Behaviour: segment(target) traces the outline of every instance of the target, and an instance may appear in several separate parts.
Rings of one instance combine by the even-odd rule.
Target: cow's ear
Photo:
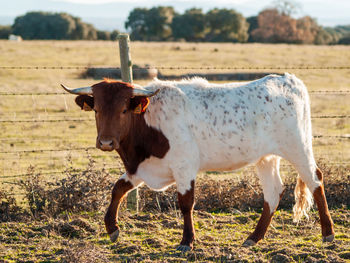
[[[147,108],[150,102],[149,98],[148,98],[144,96],[136,96],[130,100],[130,109],[136,114],[140,114],[146,111]]]
[[[75,101],[77,105],[81,107],[81,109],[85,111],[89,111],[93,110],[94,106],[94,98],[92,96],[84,95],[80,95],[76,97]]]

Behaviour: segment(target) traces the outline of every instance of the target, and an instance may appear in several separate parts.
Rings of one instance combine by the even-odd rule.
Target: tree
[[[117,30],[113,30],[110,35],[111,40],[113,40],[113,41],[117,40],[117,38],[120,32]]]
[[[338,44],[345,45],[350,45],[350,34],[348,35],[343,37],[339,40]]]
[[[290,43],[294,43],[296,40],[296,32],[297,30],[296,21],[290,17],[286,15],[280,14],[277,9],[266,9],[259,13],[258,18],[258,27],[250,33],[254,41],[258,42],[275,43],[281,43],[285,42]]]
[[[274,8],[278,10],[280,14],[290,16],[295,15],[301,11],[301,4],[295,1],[291,0],[276,0],[272,2],[273,8]]]
[[[21,35],[25,39],[55,39],[59,40],[64,39],[88,39],[90,40],[97,39],[96,31],[92,25],[84,23],[78,18],[65,13],[34,12],[29,12],[22,16],[17,17],[12,27],[13,33],[17,35]]]
[[[246,42],[248,38],[248,29],[249,25],[243,15],[239,13],[232,9],[220,9],[216,8],[211,10],[206,14],[206,18],[210,32],[206,36],[207,41],[223,42]]]
[[[308,16],[303,17],[299,19],[295,19],[286,14],[282,13],[276,9],[266,9],[259,13],[258,18],[258,27],[251,32],[251,36],[253,40],[257,42],[278,43],[291,43],[310,44],[314,43],[317,36],[320,30],[320,27],[315,20]]]
[[[171,27],[173,36],[175,39],[179,39],[183,38],[187,41],[194,41],[203,40],[205,35],[205,14],[202,13],[202,9],[192,8],[193,9],[186,10],[184,14],[175,16],[172,21]]]
[[[88,40],[96,40],[97,38],[97,32],[95,28],[90,24],[89,24],[82,22],[80,18],[76,17],[74,17],[75,25],[76,25],[74,29],[71,34],[70,39],[77,40],[81,39]]]
[[[134,40],[165,40],[171,36],[171,23],[175,14],[173,7],[166,7],[161,6],[157,7],[154,7],[150,9],[144,8],[136,8],[131,11],[126,22],[125,23],[125,27],[131,29],[131,38]]]
[[[254,42],[254,39],[253,39],[251,34],[252,32],[253,31],[259,27],[258,22],[258,16],[252,16],[247,18],[247,22],[249,25],[248,31],[249,39],[248,37],[248,42]]]
[[[111,40],[111,33],[107,31],[105,31],[97,30],[97,39],[100,40]]]
[[[296,41],[297,43],[308,44],[313,44],[317,35],[320,30],[320,27],[314,19],[309,16],[305,16],[297,20],[297,32]]]
[[[130,28],[131,30],[131,39],[138,40],[145,40],[147,37],[148,31],[146,23],[146,19],[148,14],[148,9],[144,8],[134,8],[130,13],[126,22],[125,23],[125,28]]]
[[[334,40],[332,34],[329,32],[324,28],[320,28],[320,31],[319,29],[318,33],[315,38],[314,44],[319,45],[327,45],[332,44]]]
[[[12,31],[11,26],[1,26],[0,24],[0,39],[8,39],[10,34],[12,33]]]
[[[158,6],[160,7],[155,7],[150,9],[149,11],[149,15],[147,17],[146,22],[148,26],[149,32],[151,38],[155,36],[155,40],[165,40],[172,35],[171,28],[171,23],[175,14],[173,7],[166,7]]]

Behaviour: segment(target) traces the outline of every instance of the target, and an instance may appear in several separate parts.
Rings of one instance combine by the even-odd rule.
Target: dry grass
[[[133,63],[140,65],[147,64],[165,66],[266,66],[274,65],[287,66],[304,64],[318,66],[346,66],[350,60],[350,46],[314,46],[243,44],[148,43],[134,42],[132,46]],[[0,57],[1,65],[16,66],[22,65],[59,66],[119,65],[117,44],[113,42],[95,41],[25,41],[21,43],[12,43],[0,40]],[[67,149],[94,146],[96,131],[94,120],[75,122],[31,123],[0,123],[2,134],[0,138],[0,148],[4,151],[11,151],[41,149]],[[0,96],[0,120],[26,120],[76,118],[93,118],[93,114],[80,111],[71,95],[59,95],[55,96]],[[59,83],[64,83],[73,87],[90,85],[97,80],[79,78],[83,70],[0,70],[1,92],[62,92]],[[30,164],[43,171],[63,171],[66,165],[65,158],[71,154],[75,168],[84,168],[88,162],[81,151],[67,152],[0,154],[0,170],[4,175],[25,174]],[[350,89],[350,70],[325,71],[321,70],[294,70],[295,74],[305,81],[310,90],[329,90]],[[313,115],[350,115],[349,95],[315,95],[311,95]],[[314,145],[317,158],[323,157],[333,162],[348,162],[350,158],[349,140],[343,139],[324,138],[315,140]],[[349,119],[314,119],[313,124],[313,134],[329,135],[350,134],[350,126]],[[97,150],[89,150],[99,168],[105,163],[107,167],[117,167],[121,163],[115,160],[115,154],[103,153]],[[185,72],[179,70],[168,70],[167,74],[180,74]],[[142,85],[148,81],[139,81]],[[212,52],[216,48],[219,52]]]

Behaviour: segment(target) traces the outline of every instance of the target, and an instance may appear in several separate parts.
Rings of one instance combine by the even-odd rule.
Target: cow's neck
[[[120,143],[120,148],[117,150],[122,160],[127,171],[130,175],[135,174],[140,163],[146,159],[152,156],[159,158],[163,158],[170,148],[168,139],[164,135],[162,132],[155,129],[147,125],[144,118],[143,114],[134,114],[133,117],[132,124],[128,135]]]

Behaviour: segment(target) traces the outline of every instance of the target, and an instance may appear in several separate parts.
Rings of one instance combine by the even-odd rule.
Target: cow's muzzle
[[[116,139],[102,138],[97,138],[96,147],[104,151],[110,151],[117,150],[119,148],[119,144]]]

